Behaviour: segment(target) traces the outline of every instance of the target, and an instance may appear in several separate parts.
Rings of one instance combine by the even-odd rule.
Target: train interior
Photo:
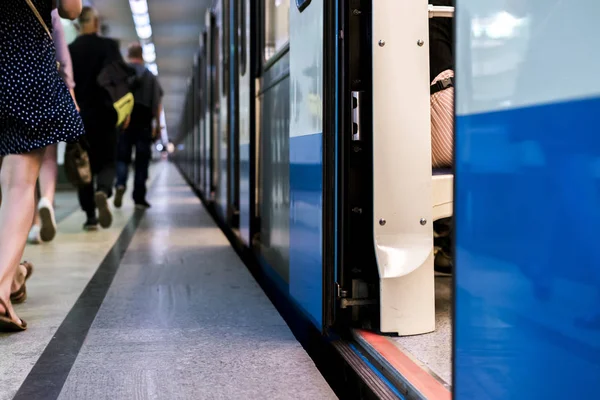
[[[354,266],[351,260],[344,263],[348,274],[365,264],[377,266],[376,281],[360,276],[352,280],[353,297],[379,296],[377,307],[361,318],[355,309],[353,337],[393,376],[403,367],[395,365],[405,355],[446,388],[450,388],[452,380],[452,326],[451,313],[453,282],[451,274],[434,272],[433,222],[453,216],[453,174],[451,169],[431,169],[431,159],[428,24],[430,18],[453,18],[453,8],[427,6],[427,4],[381,1],[352,8],[345,20],[349,33],[348,37],[345,82],[358,108],[341,120],[351,122],[354,131],[347,144],[350,161],[342,171],[346,171],[348,215],[348,240],[346,260],[358,259],[353,252],[368,253],[371,242],[375,244],[371,260],[361,260]],[[372,71],[365,71],[360,60],[371,59]],[[379,22],[371,26],[359,17],[364,14]],[[373,218],[360,225],[355,221],[370,213]],[[372,159],[361,159],[355,155],[363,152],[372,154]],[[372,190],[372,204],[363,194]],[[373,237],[363,236],[358,232],[373,232]],[[372,176],[364,177],[364,171],[372,171]],[[357,204],[363,210],[356,214]],[[364,243],[364,249],[360,249],[358,242]]]
[[[423,2],[349,0],[328,4],[323,0],[286,1],[268,0],[261,2],[218,0],[206,16],[206,30],[202,33],[181,126],[188,133],[179,147],[177,164],[214,214],[256,258],[264,272],[318,330],[349,336],[363,353],[394,384],[416,394],[416,398],[450,398],[452,375],[452,274],[434,273],[434,222],[453,215],[453,170],[432,170],[431,157],[428,25],[430,18],[453,18],[453,7],[432,7]]]

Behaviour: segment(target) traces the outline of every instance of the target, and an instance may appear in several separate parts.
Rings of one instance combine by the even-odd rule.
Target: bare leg
[[[42,161],[39,177],[39,181],[41,197],[49,200],[52,205],[54,201],[58,171],[57,158],[57,153],[58,145],[54,144],[46,148]]]
[[[9,308],[8,312],[13,320],[19,322],[10,302],[11,287],[23,254],[31,221],[33,220],[34,192],[44,150],[37,150],[30,153],[21,155],[11,155],[4,157],[0,174],[0,185],[3,195],[3,200],[0,206],[0,297]],[[0,304],[0,313],[5,313],[4,307]]]
[[[39,225],[40,223],[39,219],[39,215],[37,211],[37,205],[40,199],[39,195],[36,189],[34,189],[34,215],[33,224],[35,225]]]
[[[46,148],[43,157],[39,177],[39,183],[41,198],[36,197],[35,202],[36,210],[32,228],[30,232],[29,239],[31,242],[50,241],[55,237],[56,231],[56,225],[53,208],[58,170],[57,161],[57,151],[58,145],[54,144]]]

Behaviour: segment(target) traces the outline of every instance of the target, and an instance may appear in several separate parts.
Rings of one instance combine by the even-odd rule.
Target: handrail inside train
[[[429,18],[453,18],[454,16],[455,11],[455,7],[449,6],[440,6],[428,5]]]

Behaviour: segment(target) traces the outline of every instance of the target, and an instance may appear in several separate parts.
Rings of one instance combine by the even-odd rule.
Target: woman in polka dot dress
[[[22,256],[33,216],[34,204],[34,191],[45,147],[63,141],[75,141],[84,133],[83,125],[70,94],[58,71],[53,41],[26,0],[0,0],[0,157],[3,157],[0,179],[3,200],[0,206],[0,331],[20,331],[26,329],[27,324],[16,315],[10,300],[10,293],[16,291],[14,277]],[[57,5],[55,0],[30,0],[47,27],[51,27],[51,12]],[[60,0],[58,10],[62,18],[75,19],[81,11],[81,0]]]

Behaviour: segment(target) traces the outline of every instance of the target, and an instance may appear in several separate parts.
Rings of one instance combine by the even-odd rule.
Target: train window
[[[289,20],[290,0],[265,0],[265,46],[264,53],[265,61],[268,60],[280,50],[285,47],[289,40]]]
[[[296,2],[297,8],[301,11],[303,11],[311,2],[311,0],[296,0]]]
[[[222,23],[221,30],[222,28],[221,35],[222,33],[221,42],[221,60],[223,67],[222,85],[221,87],[223,96],[227,96],[229,85],[229,74],[224,71],[228,71],[229,61],[229,28],[228,30],[229,20],[229,2],[226,1],[222,3],[223,10],[222,8],[221,23]]]

